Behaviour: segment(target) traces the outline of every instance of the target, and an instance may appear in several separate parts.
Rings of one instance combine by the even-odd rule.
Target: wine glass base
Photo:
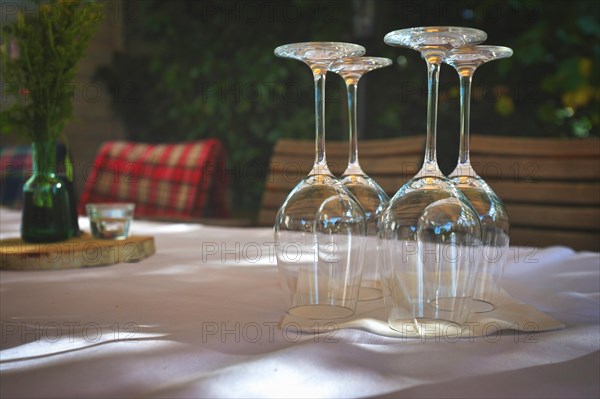
[[[383,295],[382,291],[376,281],[371,284],[365,286],[361,285],[359,293],[358,301],[368,301],[382,299]]]
[[[478,299],[474,299],[472,300],[471,309],[471,313],[485,313],[493,311],[497,308],[495,306],[493,303],[483,300]]]
[[[302,305],[294,307],[288,310],[288,314],[297,317],[308,319],[317,319],[321,320],[338,319],[348,317],[354,315],[354,310],[347,307],[336,305],[323,305],[314,304],[310,305]]]
[[[388,323],[389,327],[407,337],[424,337],[441,338],[460,337],[462,333],[462,326],[458,323],[450,320],[429,318],[416,318],[412,319],[408,318],[399,319],[389,320]]]
[[[452,312],[456,313],[466,308],[469,302],[473,303],[472,299],[465,297],[442,297],[430,300],[428,303],[431,307],[436,309],[438,311],[448,312]]]

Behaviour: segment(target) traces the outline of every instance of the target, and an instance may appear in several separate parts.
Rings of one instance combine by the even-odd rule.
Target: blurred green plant
[[[535,97],[533,115],[537,118],[536,129],[546,135],[578,137],[598,136],[600,124],[600,77],[596,72],[600,67],[600,3],[586,0],[567,2],[558,0],[540,1],[520,1],[512,0],[503,4],[498,10],[498,3],[482,2],[478,15],[484,15],[492,7],[497,7],[493,10],[503,19],[510,20],[510,16],[518,16],[520,24],[508,26],[505,35],[513,37],[511,45],[515,51],[513,57],[502,63],[498,63],[498,71],[504,76],[508,77],[512,75],[520,76],[520,82],[525,76],[539,91],[539,95]],[[499,97],[495,107],[500,114],[511,115],[520,111],[517,107],[512,109],[506,103],[512,96]],[[524,104],[523,110],[530,111],[532,104]]]
[[[4,133],[26,135],[33,142],[51,139],[56,140],[62,133],[64,128],[73,116],[73,93],[78,63],[84,55],[89,41],[102,17],[102,4],[87,1],[67,0],[38,1],[34,3],[33,12],[19,12],[15,21],[2,26],[2,44],[1,59],[2,65],[3,101],[9,106],[0,113],[0,130]],[[8,98],[12,98],[12,103],[8,105]]]

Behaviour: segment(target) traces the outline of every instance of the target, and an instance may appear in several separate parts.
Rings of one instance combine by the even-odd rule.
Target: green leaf
[[[600,25],[598,22],[598,14],[594,15],[585,15],[579,16],[576,20],[577,25],[583,33],[594,36],[597,38],[600,38]]]

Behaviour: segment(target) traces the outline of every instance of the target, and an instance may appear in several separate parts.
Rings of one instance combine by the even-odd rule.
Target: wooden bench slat
[[[528,157],[535,156],[543,156],[556,158],[571,157],[596,157],[600,156],[600,139],[585,139],[581,140],[565,139],[543,138],[510,137],[498,136],[489,136],[477,135],[476,133],[471,136],[470,149],[471,155],[484,154],[488,154],[505,155],[509,154]]]
[[[556,229],[579,229],[596,230],[600,232],[600,208],[596,207],[580,207],[548,206],[538,204],[534,205],[512,204],[507,202],[506,207],[508,211],[510,221],[512,226],[531,227],[548,227]]]
[[[365,172],[370,175],[395,175],[399,174],[406,175],[415,175],[418,171],[422,163],[420,156],[402,156],[386,157],[385,156],[372,158],[361,157],[360,162],[361,166]],[[296,175],[303,177],[311,170],[314,161],[310,158],[303,159],[290,155],[277,155],[271,159],[269,170],[273,173],[282,172],[287,176]],[[342,159],[335,157],[328,157],[327,162],[333,174],[339,175],[343,173],[347,166],[347,158]]]
[[[511,246],[527,246],[544,247],[557,245],[570,247],[576,250],[583,250],[600,251],[600,233],[596,232],[567,231],[557,230],[527,228],[515,226],[511,228],[510,234],[511,240]],[[259,223],[264,226],[272,226],[278,209],[266,209],[261,212],[261,217]]]
[[[275,222],[275,219],[278,209],[275,209],[263,208],[259,214],[258,223],[261,226],[273,226]]]
[[[516,204],[506,204],[512,226],[519,227],[550,227],[558,229],[579,229],[596,230],[600,231],[600,209],[592,207],[578,208],[566,208],[557,206],[524,205]],[[266,193],[263,199],[263,208],[268,209],[277,210],[288,192],[282,189],[281,191],[270,191]],[[552,214],[552,218],[547,216]]]
[[[401,138],[389,139],[369,140],[361,141],[359,148],[359,158],[367,158],[372,156],[393,155],[420,155],[424,152],[425,135],[420,136],[412,136]],[[305,140],[280,139],[274,148],[273,155],[286,154],[300,156],[306,155],[312,160],[315,154],[315,141]],[[328,158],[333,156],[342,157],[347,160],[349,151],[349,144],[347,140],[339,141],[332,141],[326,140],[326,154]]]
[[[272,191],[276,191],[288,193],[306,174],[290,173],[282,173],[273,173],[269,175],[265,184],[265,193]],[[414,172],[413,174],[390,176],[384,176],[370,175],[384,190],[390,197],[394,194],[409,180],[414,176]]]
[[[533,180],[596,180],[600,179],[600,173],[599,160],[595,158],[582,158],[572,159],[563,162],[559,162],[553,158],[544,158],[536,159],[513,156],[501,157],[475,155],[471,157],[473,167],[477,173],[487,181],[492,182],[502,180],[522,181]]]
[[[574,140],[481,136],[474,134],[471,143],[471,159],[476,170],[506,203],[511,221],[511,245],[533,245],[537,246],[564,245],[577,249],[600,250],[600,139]],[[417,172],[422,162],[425,135],[395,139],[364,141],[358,145],[362,168],[383,187],[390,197]],[[259,224],[267,226],[273,225],[276,213],[284,198],[300,179],[306,176],[312,166],[314,154],[314,140],[305,141],[282,139],[277,144],[272,158],[263,198],[263,208],[259,216]],[[333,173],[339,175],[345,170],[348,154],[348,143],[344,141],[327,141],[327,156]]]
[[[564,246],[572,248],[576,250],[583,250],[600,251],[600,234],[596,232],[558,231],[560,230],[545,230],[515,227],[510,230],[510,246],[532,246],[536,247],[559,246]]]
[[[522,182],[518,184],[510,181],[499,181],[495,182],[488,182],[496,194],[507,203],[516,202],[559,204],[584,205],[596,205],[600,204],[600,183],[593,182],[589,183],[544,182]]]

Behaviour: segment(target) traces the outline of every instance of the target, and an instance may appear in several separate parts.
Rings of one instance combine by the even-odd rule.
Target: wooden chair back
[[[600,140],[596,139],[574,140],[484,136],[473,135],[471,142],[471,161],[475,169],[504,201],[508,211],[511,225],[511,245],[544,247],[554,245],[563,245],[579,250],[589,250],[600,251]]]
[[[600,251],[600,139],[572,140],[484,136],[473,135],[471,142],[471,161],[478,174],[483,177],[506,204],[511,222],[511,245],[544,247],[554,245],[564,245],[575,249]],[[391,197],[398,189],[416,173],[422,163],[425,135],[393,139],[363,141],[359,144],[361,165],[367,174],[376,180]],[[314,141],[282,139],[276,143],[271,160],[258,224],[265,226],[273,225],[277,210],[288,193],[311,169],[314,158]],[[327,159],[333,173],[339,176],[346,167],[348,155],[348,141],[327,142]]]

